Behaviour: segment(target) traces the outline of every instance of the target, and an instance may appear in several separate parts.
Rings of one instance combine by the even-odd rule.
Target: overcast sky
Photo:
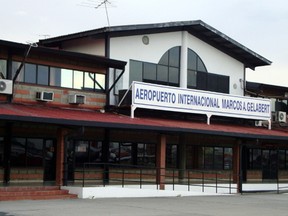
[[[200,19],[245,46],[264,57],[273,62],[271,66],[257,67],[255,71],[247,71],[247,79],[250,81],[279,85],[288,87],[288,0],[282,0],[175,0],[111,0],[112,4],[108,8],[108,15],[111,26],[118,25],[156,23],[163,22],[196,20]],[[96,9],[92,6],[97,6],[102,0],[2,0],[0,18],[0,39],[24,43],[28,41],[37,41],[46,37],[53,37],[103,27],[108,25],[104,6]],[[91,7],[85,7],[88,3]]]

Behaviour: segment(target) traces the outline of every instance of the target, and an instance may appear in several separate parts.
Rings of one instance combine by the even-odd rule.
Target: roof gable
[[[38,42],[44,46],[59,46],[62,42],[81,38],[90,37],[100,37],[105,38],[108,34],[110,38],[111,37],[115,37],[146,34],[170,32],[181,31],[187,31],[192,35],[223,52],[241,62],[247,67],[254,70],[256,66],[261,66],[270,65],[271,61],[254,52],[216,29],[210,26],[201,20],[192,21],[172,22],[152,24],[130,25],[118,26],[101,28],[93,30],[76,33],[43,40],[41,40]]]

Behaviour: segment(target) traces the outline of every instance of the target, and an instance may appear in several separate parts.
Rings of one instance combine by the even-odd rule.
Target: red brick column
[[[159,137],[156,150],[156,167],[158,168],[156,177],[157,179],[157,183],[159,184],[160,188],[160,190],[165,190],[165,180],[166,156],[166,135],[161,134]]]
[[[233,182],[237,184],[237,191],[239,194],[240,190],[240,175],[239,177],[240,173],[240,161],[241,163],[240,156],[241,158],[240,149],[241,151],[240,145],[241,145],[239,141],[238,140],[236,144],[233,148]]]
[[[68,132],[64,129],[60,128],[57,131],[57,139],[56,164],[56,185],[58,186],[62,186],[63,184],[64,167],[64,163],[65,145],[65,136],[67,133]]]

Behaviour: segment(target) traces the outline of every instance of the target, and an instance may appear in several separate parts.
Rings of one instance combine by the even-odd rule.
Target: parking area
[[[86,199],[64,200],[27,201],[0,202],[0,216],[56,216],[77,216],[81,215],[86,216],[94,215],[105,216],[130,216],[134,215],[141,216],[177,216],[184,216],[189,215],[198,216],[218,216],[239,215],[268,216],[287,215],[288,209],[288,194],[274,194],[266,193],[264,194],[230,195],[212,196],[200,196],[160,198],[126,198]]]

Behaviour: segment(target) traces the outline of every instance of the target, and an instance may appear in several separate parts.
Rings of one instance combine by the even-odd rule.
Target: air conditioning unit
[[[276,121],[284,123],[288,122],[287,121],[286,116],[286,112],[282,111],[278,111],[276,114]]]
[[[52,92],[40,91],[42,92],[36,92],[36,100],[41,101],[46,101],[44,102],[53,101],[54,97],[54,93]]]
[[[255,126],[258,127],[262,127],[263,125],[263,121],[258,121],[260,120],[256,121],[255,122]]]
[[[71,95],[69,95],[68,98],[68,102],[71,104],[85,104],[86,99],[85,95],[73,94]]]
[[[13,81],[11,80],[4,79],[0,79],[0,94],[12,94],[13,88]]]

